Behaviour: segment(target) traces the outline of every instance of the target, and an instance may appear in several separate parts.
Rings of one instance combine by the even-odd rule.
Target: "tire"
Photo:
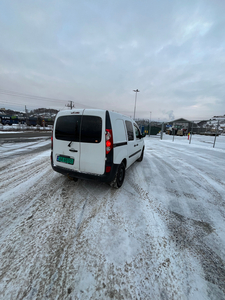
[[[119,166],[114,179],[110,184],[110,186],[116,188],[120,188],[123,184],[125,176],[125,166],[123,162],[119,165]]]
[[[144,147],[141,154],[141,155],[139,159],[136,160],[139,162],[141,162],[143,160],[144,154]]]

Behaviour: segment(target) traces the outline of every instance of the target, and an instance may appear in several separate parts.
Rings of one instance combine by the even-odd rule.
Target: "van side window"
[[[62,140],[69,141],[79,142],[80,124],[81,120],[81,116],[62,116],[57,119],[55,134],[56,139]]]
[[[113,142],[117,143],[118,142],[122,142],[126,141],[127,138],[126,137],[125,127],[124,120],[120,119],[118,119],[115,121],[115,125],[113,131]]]
[[[141,138],[141,136],[139,128],[135,125],[134,124],[136,138],[139,139]]]
[[[126,120],[125,122],[127,130],[128,140],[129,141],[134,140],[133,127],[132,123],[131,122]]]
[[[102,120],[100,117],[94,116],[83,116],[82,120],[81,131],[81,142],[86,143],[99,143],[101,142],[102,132]]]

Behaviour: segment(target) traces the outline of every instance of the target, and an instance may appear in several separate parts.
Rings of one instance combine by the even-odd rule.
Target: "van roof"
[[[104,112],[109,111],[109,113],[116,114],[120,114],[118,115],[124,116],[124,117],[134,121],[131,117],[125,115],[118,112],[104,109],[91,109],[81,108],[77,109],[75,108],[71,110],[67,109],[59,111],[58,114],[59,115],[74,114],[78,113],[78,114],[82,112],[83,111],[90,112],[94,112],[92,113],[97,112],[95,113],[100,112]]]

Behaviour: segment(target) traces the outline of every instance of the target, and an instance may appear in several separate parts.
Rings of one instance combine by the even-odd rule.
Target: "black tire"
[[[110,186],[116,188],[120,188],[123,184],[125,176],[125,166],[123,162],[119,165],[119,166],[114,179],[110,184]]]
[[[139,162],[141,162],[143,160],[144,154],[144,147],[141,154],[141,155],[139,159],[136,160]]]

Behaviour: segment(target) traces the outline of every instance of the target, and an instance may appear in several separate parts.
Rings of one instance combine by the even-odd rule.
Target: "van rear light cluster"
[[[113,146],[113,141],[112,130],[110,129],[106,129],[106,154],[107,154],[112,150]]]
[[[51,150],[53,150],[53,132],[52,130],[51,139]]]

